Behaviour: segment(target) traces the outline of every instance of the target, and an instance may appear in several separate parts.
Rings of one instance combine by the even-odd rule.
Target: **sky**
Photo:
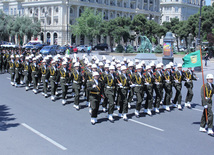
[[[211,0],[206,0],[206,5],[211,5]]]

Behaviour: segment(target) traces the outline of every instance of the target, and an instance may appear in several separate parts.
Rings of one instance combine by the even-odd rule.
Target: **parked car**
[[[40,50],[40,54],[45,55],[56,55],[56,51],[55,47],[51,46],[45,46]]]
[[[86,52],[87,51],[87,47],[89,46],[86,45],[79,45],[81,46],[77,46],[78,52]]]
[[[65,46],[63,46],[61,47],[56,50],[57,54],[59,54],[64,55],[67,49],[67,47]],[[71,54],[73,50],[71,50],[73,49],[69,47],[69,49]]]
[[[0,46],[3,46],[1,47],[12,48],[18,48],[19,46],[14,44],[10,42],[8,42],[6,43]]]
[[[98,44],[92,48],[94,49],[92,50],[107,50],[108,48],[108,44],[104,43],[100,44]]]
[[[34,49],[34,45],[27,45],[29,46],[25,46],[26,51],[27,50]]]
[[[36,44],[34,47],[34,49],[39,50],[40,50],[45,46],[49,46],[46,44]]]

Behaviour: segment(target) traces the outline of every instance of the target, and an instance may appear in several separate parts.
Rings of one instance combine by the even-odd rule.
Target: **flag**
[[[184,68],[193,67],[197,67],[201,66],[201,59],[200,50],[197,51],[192,53],[191,53],[183,57],[183,62],[184,60],[183,65]]]

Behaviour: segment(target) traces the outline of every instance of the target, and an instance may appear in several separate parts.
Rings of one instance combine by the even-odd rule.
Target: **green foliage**
[[[90,39],[88,40],[92,41],[92,39],[98,35],[99,35],[99,32],[102,21],[102,17],[101,13],[95,14],[94,10],[86,7],[84,10],[84,11],[79,18],[76,18],[76,23],[74,25],[70,25],[71,31],[74,35],[85,35]]]
[[[135,51],[133,46],[132,45],[128,45],[126,49],[126,53],[134,53]]]
[[[124,50],[123,46],[119,44],[116,48],[115,52],[118,53],[122,53]]]
[[[154,53],[163,53],[163,51],[160,45],[156,46],[156,47],[154,51]]]

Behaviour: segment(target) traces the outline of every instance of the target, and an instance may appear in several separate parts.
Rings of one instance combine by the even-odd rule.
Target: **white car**
[[[86,52],[87,51],[87,47],[89,46],[86,45],[79,45],[81,46],[77,46],[78,52]]]
[[[10,42],[7,43],[0,46],[3,46],[1,47],[12,48],[18,48],[19,46],[14,44]]]

